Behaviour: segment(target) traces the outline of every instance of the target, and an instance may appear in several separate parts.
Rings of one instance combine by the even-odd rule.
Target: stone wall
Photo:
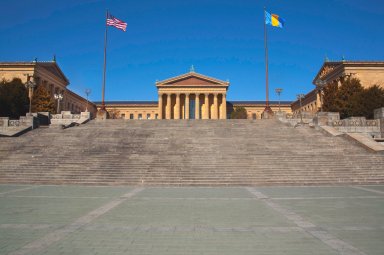
[[[69,111],[63,111],[59,114],[57,114],[51,115],[51,123],[50,127],[58,127],[67,126],[73,124],[73,123],[78,124],[82,124],[90,120],[91,118],[91,113],[89,112],[82,112],[79,114],[73,114]]]
[[[384,107],[374,110],[374,119],[384,119]]]
[[[37,128],[39,125],[38,119],[31,115],[32,116],[26,115],[28,116],[22,116],[17,120],[11,120],[7,117],[0,117],[0,136],[15,136],[27,131],[31,129]]]

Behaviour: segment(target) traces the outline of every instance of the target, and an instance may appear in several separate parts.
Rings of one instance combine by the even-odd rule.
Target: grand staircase
[[[165,185],[169,186],[198,185],[202,186],[280,185],[360,184],[384,183],[384,155],[372,153],[339,137],[331,137],[308,127],[294,128],[283,124],[276,120],[202,120],[198,121],[134,120],[117,120],[97,121],[93,120],[88,124],[63,130],[43,128],[38,129],[16,138],[0,138],[0,183],[78,184],[101,185]]]

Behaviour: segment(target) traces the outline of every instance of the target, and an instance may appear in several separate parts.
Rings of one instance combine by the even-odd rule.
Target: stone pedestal
[[[270,119],[274,118],[274,113],[271,111],[267,111],[265,110],[262,114],[262,119]]]
[[[378,121],[380,121],[380,126],[381,138],[383,138],[384,140],[384,118],[382,118]]]
[[[275,117],[280,120],[281,119],[286,119],[287,117],[287,113],[282,111],[277,112],[275,113]]]
[[[99,110],[97,113],[97,120],[104,120],[108,119],[109,116],[107,111],[105,110]]]
[[[325,126],[334,121],[336,121],[340,120],[340,114],[337,112],[318,112],[313,119],[313,123],[318,126]]]
[[[9,117],[0,117],[0,127],[8,127],[8,125]]]
[[[384,119],[384,107],[376,109],[374,111],[374,119]]]

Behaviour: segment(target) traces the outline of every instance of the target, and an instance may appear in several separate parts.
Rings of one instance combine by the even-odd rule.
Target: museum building
[[[190,72],[155,83],[158,93],[158,101],[107,101],[105,104],[107,111],[117,113],[117,118],[130,119],[228,119],[232,111],[237,107],[243,107],[247,110],[247,119],[260,119],[264,110],[266,105],[266,101],[227,101],[227,94],[230,83],[195,72],[193,67]],[[291,101],[285,101],[279,102],[273,101],[269,103],[273,111],[283,111],[287,113],[291,113]],[[98,108],[102,107],[102,102],[95,102]]]
[[[61,94],[63,99],[59,101],[60,106],[60,110],[66,111],[70,111],[73,113],[79,113],[87,109],[94,114],[96,113],[96,107],[93,103],[89,102],[84,98],[70,90],[68,87],[70,81],[64,74],[58,65],[55,58],[51,61],[38,61],[36,60],[28,62],[0,62],[0,81],[10,81],[16,78],[21,80],[24,84],[28,81],[33,81],[38,86],[44,86],[50,95],[53,101],[55,101],[55,107],[57,106],[57,102],[53,95],[57,94]]]
[[[344,60],[338,61],[329,61],[327,58],[313,80],[313,84],[315,88],[304,96],[301,101],[301,107],[299,99],[292,103],[292,111],[297,114],[301,111],[313,113],[320,111],[323,103],[322,98],[323,88],[334,83],[340,86],[345,79],[350,78],[354,78],[359,79],[361,84],[365,89],[376,85],[384,89],[384,61],[348,61]]]

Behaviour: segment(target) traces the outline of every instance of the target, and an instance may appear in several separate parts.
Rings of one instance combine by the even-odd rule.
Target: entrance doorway
[[[193,99],[192,98],[189,102],[190,106],[189,104],[189,119],[195,119],[195,100]]]

